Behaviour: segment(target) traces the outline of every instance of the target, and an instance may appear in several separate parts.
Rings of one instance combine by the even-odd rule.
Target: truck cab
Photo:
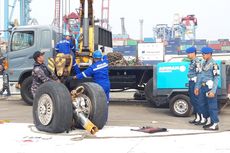
[[[34,61],[33,58],[33,53],[38,50],[46,53],[46,61],[48,59],[47,58],[53,56],[54,50],[53,52],[54,45],[57,41],[58,37],[58,29],[57,31],[54,27],[48,26],[42,26],[38,25],[36,26],[25,26],[17,27],[13,29],[9,40],[9,45],[7,55],[8,63],[8,69],[10,89],[12,93],[13,94],[17,94],[20,92],[19,87],[21,87],[23,82],[31,75],[32,70]]]

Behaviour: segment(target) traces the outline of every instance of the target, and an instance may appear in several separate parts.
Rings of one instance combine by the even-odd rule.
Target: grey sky
[[[144,19],[144,37],[149,37],[153,35],[152,29],[154,25],[164,23],[169,24],[171,27],[173,20],[173,15],[178,12],[180,15],[185,16],[189,14],[195,14],[198,20],[197,34],[197,38],[215,39],[222,38],[230,38],[230,20],[228,19],[230,14],[230,0],[111,0],[110,13],[110,24],[111,24],[113,33],[121,33],[120,17],[125,17],[125,22],[126,30],[130,37],[137,39],[139,38],[139,19]],[[54,0],[32,0],[31,8],[32,8],[31,16],[37,19],[40,24],[49,24],[52,22],[54,14]],[[101,11],[101,0],[94,0],[94,9],[96,17],[100,19]],[[79,0],[69,0],[72,1],[71,11],[78,7]],[[1,0],[1,11],[2,11],[2,0]],[[1,19],[3,17],[1,12]],[[3,23],[0,21],[1,25]]]

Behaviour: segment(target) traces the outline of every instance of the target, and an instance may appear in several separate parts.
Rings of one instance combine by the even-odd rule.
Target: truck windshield
[[[32,31],[22,31],[18,32],[14,32],[13,34],[11,45],[11,51],[16,51],[28,48],[32,46],[33,46],[34,42],[34,32]]]

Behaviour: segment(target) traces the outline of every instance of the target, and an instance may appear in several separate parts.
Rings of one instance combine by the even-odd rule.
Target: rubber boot
[[[218,130],[219,130],[219,128],[218,123],[214,123],[209,126],[203,129],[206,130],[213,130],[211,131],[215,130],[213,131]]]
[[[209,118],[208,116],[206,124],[202,127],[205,128],[206,128],[212,125],[211,120],[210,116]]]
[[[199,122],[200,120],[200,116],[197,112],[195,115],[195,119],[188,122],[191,124],[195,124]]]
[[[200,121],[196,124],[194,125],[205,125],[207,121],[207,119],[203,117],[203,114],[200,114]]]

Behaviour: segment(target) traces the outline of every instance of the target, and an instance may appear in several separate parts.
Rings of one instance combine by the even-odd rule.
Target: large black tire
[[[193,112],[193,108],[190,102],[190,100],[188,96],[183,94],[179,94],[177,95],[176,95],[170,99],[169,104],[170,110],[175,116],[182,117],[187,117],[191,116]]]
[[[83,95],[84,94],[89,98],[91,102],[91,107],[92,105],[89,116],[90,121],[91,121],[100,129],[102,129],[106,123],[108,118],[108,106],[106,96],[104,91],[102,87],[99,85],[95,83],[89,82],[88,82],[80,84],[85,88]]]
[[[27,103],[29,105],[33,105],[33,97],[31,92],[31,88],[33,79],[33,77],[31,76],[27,78],[22,82],[20,90],[21,96],[25,103]]]
[[[63,84],[51,81],[52,82],[47,82],[41,85],[37,90],[35,96],[33,107],[33,115],[34,123],[37,129],[41,131],[49,132],[54,133],[58,133],[63,132],[69,130],[72,124],[73,118],[73,109],[72,100],[70,94],[68,90]]]

